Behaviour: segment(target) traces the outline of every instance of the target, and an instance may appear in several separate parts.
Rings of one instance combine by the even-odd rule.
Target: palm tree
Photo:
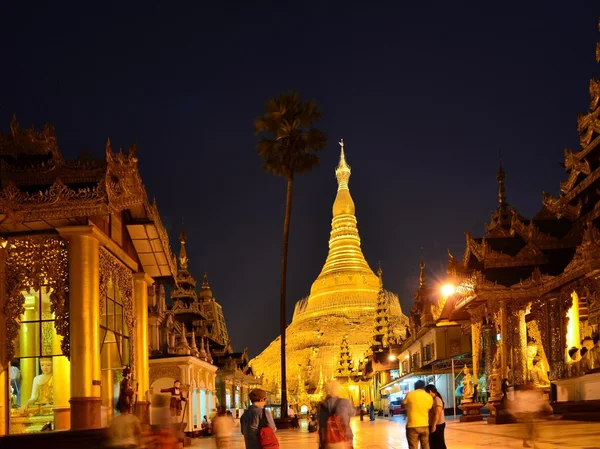
[[[287,418],[288,405],[287,400],[286,361],[285,351],[286,347],[286,284],[288,248],[294,175],[307,173],[319,165],[318,153],[326,148],[326,138],[324,133],[319,129],[311,127],[321,116],[320,110],[314,100],[303,102],[299,100],[297,92],[281,93],[278,98],[272,99],[267,102],[264,115],[255,120],[255,134],[263,136],[256,146],[258,154],[263,158],[263,168],[271,174],[284,177],[287,182],[285,220],[284,218],[280,294],[281,383],[281,418]]]

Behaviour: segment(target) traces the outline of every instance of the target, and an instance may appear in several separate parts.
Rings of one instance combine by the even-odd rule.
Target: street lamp
[[[440,291],[441,289],[441,293],[444,297],[448,297],[454,294],[456,290],[456,288],[453,284],[449,283],[445,283],[447,284],[442,285]]]
[[[390,354],[388,358],[391,362],[392,361],[396,360],[396,356],[392,354],[391,355]]]

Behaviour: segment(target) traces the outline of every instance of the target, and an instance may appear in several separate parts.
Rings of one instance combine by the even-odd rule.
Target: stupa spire
[[[344,152],[343,139],[340,143],[341,149],[340,161],[335,171],[338,182],[338,189],[332,210],[333,217],[329,245],[329,253],[325,264],[319,278],[334,272],[356,272],[375,277],[373,272],[368,265],[361,250],[354,203],[350,194],[348,185],[350,174],[350,167],[347,163]]]

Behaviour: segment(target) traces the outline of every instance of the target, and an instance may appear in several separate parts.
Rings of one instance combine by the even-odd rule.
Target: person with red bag
[[[264,408],[267,399],[265,390],[260,389],[255,389],[250,392],[249,397],[252,404],[244,413],[240,419],[240,423],[241,431],[244,436],[246,449],[279,449],[278,441],[275,435],[276,427],[272,416],[270,412]]]
[[[337,380],[330,380],[325,385],[326,399],[320,404],[319,415],[319,449],[353,449],[353,434],[349,424],[350,417],[354,416],[355,412],[354,408],[348,399],[340,398],[341,390],[341,386]]]

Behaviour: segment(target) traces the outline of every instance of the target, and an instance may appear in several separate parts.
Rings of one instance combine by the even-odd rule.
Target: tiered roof
[[[505,174],[501,166],[497,177],[499,185],[499,206],[492,216],[491,223],[485,227],[486,233],[484,237],[475,238],[467,232],[465,254],[460,262],[450,255],[447,272],[455,277],[460,287],[457,307],[474,307],[482,301],[495,298],[527,299],[539,297],[548,292],[562,288],[592,270],[600,267],[600,262],[596,258],[600,253],[600,244],[596,239],[600,225],[600,110],[600,81],[592,79],[589,86],[590,104],[588,112],[579,115],[578,121],[581,149],[578,153],[565,148],[564,155],[564,166],[568,179],[560,183],[560,193],[558,197],[543,192],[541,210],[529,221],[507,205],[504,184]],[[598,44],[596,58],[600,63],[600,44]]]

